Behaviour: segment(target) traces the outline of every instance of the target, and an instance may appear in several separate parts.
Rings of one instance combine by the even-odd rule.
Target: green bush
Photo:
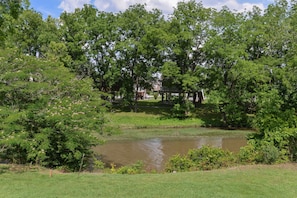
[[[104,169],[106,164],[100,160],[98,160],[98,159],[94,157],[93,160],[93,167],[97,169]]]
[[[259,155],[257,160],[261,163],[268,164],[272,164],[278,161],[279,157],[280,157],[280,153],[278,149],[273,145],[267,144],[269,145],[264,145],[262,146],[260,152],[259,150]]]
[[[136,163],[128,166],[119,167],[121,168],[115,170],[115,173],[120,174],[141,174],[145,172],[144,169],[144,165],[142,161],[137,161]]]
[[[256,163],[258,156],[258,151],[256,151],[256,147],[255,146],[252,142],[247,142],[249,143],[245,146],[240,148],[240,150],[238,154],[238,159],[239,163],[246,164],[252,164]]]
[[[175,103],[172,109],[172,117],[180,119],[184,119],[190,115],[191,111],[193,111],[194,107],[194,104],[191,102],[187,100],[183,101],[181,101],[177,103]]]
[[[201,147],[203,148],[190,150],[187,155],[187,156],[194,164],[197,169],[204,170],[208,170],[217,169],[223,167],[227,167],[234,164],[235,162],[235,158],[232,153],[228,151],[226,151],[222,150],[224,149],[207,146],[206,146]]]
[[[285,155],[280,152],[279,149],[270,142],[263,140],[257,142],[254,140],[249,140],[247,146],[241,148],[238,157],[239,162],[245,164],[251,164],[258,163],[271,164],[275,163],[279,161],[283,161]]]
[[[225,103],[220,105],[220,111],[222,115],[222,119],[225,126],[228,127],[250,127],[249,120],[246,112],[245,111],[243,106],[241,105],[236,104],[236,102],[234,101],[230,101],[229,103]]]
[[[170,158],[166,165],[166,172],[175,172],[173,171],[182,172],[188,171],[193,167],[193,163],[189,158],[188,160],[187,156],[182,156],[178,154]]]
[[[181,172],[193,170],[209,170],[216,169],[224,167],[228,167],[235,164],[236,160],[236,158],[231,152],[222,150],[221,148],[217,148],[208,146],[203,146],[202,148],[198,149],[193,149],[188,151],[187,155],[184,156],[176,155],[169,159],[169,160],[166,167],[166,171],[169,172],[177,171]]]

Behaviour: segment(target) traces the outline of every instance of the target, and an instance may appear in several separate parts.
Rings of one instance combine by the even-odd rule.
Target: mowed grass
[[[109,124],[113,126],[117,126],[121,128],[122,129],[145,128],[164,128],[185,127],[190,127],[201,126],[203,122],[202,121],[201,119],[197,118],[192,118],[181,120],[173,118],[166,118],[161,116],[163,115],[154,114],[150,114],[143,112],[117,112],[115,113],[109,113],[108,115],[110,122]]]
[[[244,136],[254,131],[250,130],[225,130],[214,127],[222,125],[220,121],[221,116],[215,109],[215,107],[209,104],[203,104],[196,108],[192,113],[190,118],[182,119],[172,118],[171,113],[172,106],[164,104],[157,100],[147,100],[145,101],[139,101],[137,112],[133,112],[129,107],[123,108],[119,106],[114,106],[113,111],[107,114],[107,117],[109,121],[108,125],[115,128],[119,128],[120,134],[114,134],[105,138],[107,140],[136,139],[142,139],[160,137],[181,137],[214,136]]]
[[[110,120],[109,124],[110,126],[119,127],[122,129],[143,128],[166,128],[187,127],[208,126],[219,125],[220,115],[214,112],[213,107],[207,104],[201,105],[192,112],[191,116],[185,119],[178,119],[172,117],[172,106],[170,105],[163,104],[158,100],[147,100],[145,101],[139,101],[138,104],[137,112],[133,112],[133,108],[116,106],[113,107],[113,111],[107,114],[107,118]]]
[[[138,197],[158,197],[162,198],[173,197],[208,197],[225,197],[227,198],[234,197],[238,198],[243,197],[286,197],[284,198],[296,197],[297,193],[297,169],[296,164],[286,164],[288,165],[264,166],[244,166],[205,172],[197,172],[157,174],[124,175],[108,174],[96,174],[82,173],[79,175],[76,173],[66,174],[54,173],[50,178],[49,170],[33,172],[29,171],[21,173],[7,172],[0,174],[0,197],[11,198],[15,198],[20,197],[24,198],[28,197],[33,198],[53,198],[60,197],[64,198],[83,197],[109,197],[125,197],[129,198]]]
[[[184,138],[182,139],[205,136],[211,137],[209,136],[231,137],[229,136],[236,137],[245,137],[249,134],[253,133],[253,131],[251,130],[225,130],[216,128],[196,127],[189,127],[185,128],[181,127],[176,127],[178,128],[151,128],[127,129],[123,129],[122,128],[121,133],[112,135],[110,136],[106,136],[102,139],[109,140],[135,140],[155,138]]]

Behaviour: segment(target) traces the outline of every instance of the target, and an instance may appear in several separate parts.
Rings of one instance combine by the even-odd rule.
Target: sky
[[[85,4],[91,4],[95,6],[98,10],[102,11],[113,12],[117,12],[126,10],[129,6],[137,3],[146,4],[148,9],[157,8],[163,11],[165,15],[172,13],[174,8],[180,0],[30,0],[31,4],[31,8],[41,13],[45,18],[49,15],[57,19],[63,11],[72,12],[77,8],[81,8]],[[210,7],[218,9],[225,5],[232,10],[240,11],[249,10],[255,5],[262,9],[262,10],[266,8],[268,4],[274,3],[274,0],[197,0],[197,2],[202,2],[205,7]]]

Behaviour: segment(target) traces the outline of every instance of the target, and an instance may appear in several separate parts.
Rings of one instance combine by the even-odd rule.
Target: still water
[[[114,141],[107,142],[106,144],[98,146],[94,149],[95,152],[101,155],[101,160],[108,164],[113,163],[120,167],[120,166],[132,164],[140,160],[144,163],[146,170],[155,170],[160,171],[165,168],[165,164],[171,156],[178,154],[182,155],[187,153],[189,149],[193,149],[202,147],[204,145],[208,145],[221,148],[228,150],[232,152],[238,152],[241,147],[246,145],[246,139],[243,137],[199,137],[197,138],[174,139],[172,138],[168,139],[156,138],[144,140]]]

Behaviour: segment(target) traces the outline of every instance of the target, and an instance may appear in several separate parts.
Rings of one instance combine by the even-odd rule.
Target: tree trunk
[[[134,112],[137,112],[138,108],[138,91],[139,87],[138,82],[138,77],[136,77],[136,81],[135,85],[136,83],[136,88],[134,102]]]

